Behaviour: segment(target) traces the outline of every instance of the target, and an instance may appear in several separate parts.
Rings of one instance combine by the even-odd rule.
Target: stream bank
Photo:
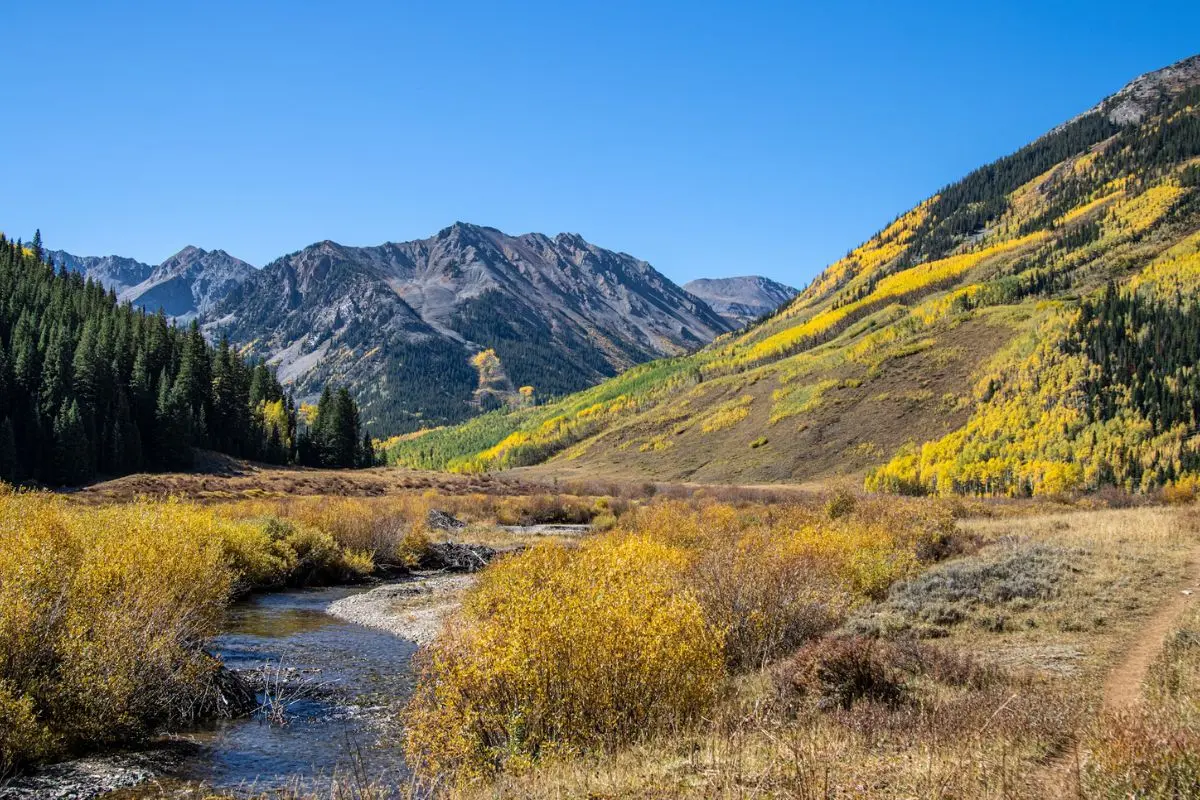
[[[395,716],[412,691],[410,661],[418,646],[410,640],[340,619],[326,612],[330,604],[369,591],[369,586],[290,590],[253,596],[230,606],[223,633],[213,641],[212,649],[229,669],[260,689],[259,702],[269,707],[273,700],[260,690],[271,683],[276,707],[284,712],[274,721],[266,708],[248,718],[225,720],[167,732],[137,751],[98,755],[55,764],[18,777],[0,789],[0,800],[86,800],[119,790],[112,798],[122,800],[193,795],[196,789],[246,796],[285,789],[306,789],[321,792],[337,776],[360,774],[370,781],[398,785],[407,780]]]

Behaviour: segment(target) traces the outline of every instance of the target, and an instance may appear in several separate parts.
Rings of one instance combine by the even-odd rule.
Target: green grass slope
[[[1200,407],[1186,412],[1194,342],[1175,336],[1170,379],[1151,385],[1129,379],[1119,396],[1096,389],[1095,375],[1104,373],[1109,347],[1125,354],[1111,374],[1161,369],[1162,348],[1142,348],[1135,365],[1130,343],[1162,337],[1145,325],[1190,326],[1188,314],[1171,314],[1188,306],[1200,283],[1200,57],[1143,77],[1105,102],[1012,155],[980,169],[901,216],[817,277],[800,295],[759,324],[722,337],[692,356],[653,362],[555,403],[511,413],[496,413],[390,444],[390,460],[406,466],[464,471],[483,471],[544,463],[561,472],[668,480],[774,482],[871,472],[873,489],[1025,494],[1117,482],[1139,488],[1175,480],[1188,471],[1186,430]],[[1153,296],[1156,307],[1106,306],[1107,328],[1086,332],[1078,325],[1081,303],[1094,314],[1109,284],[1114,297]],[[1052,354],[1082,349],[1091,354],[1043,383],[1040,366],[1058,364]],[[1010,442],[1043,423],[1057,426],[1036,443]],[[1066,403],[1079,406],[1075,419],[1049,418],[1047,409]],[[1082,464],[1103,451],[1121,467],[1088,469]],[[1093,439],[1105,430],[1120,440],[1106,451]],[[1147,411],[1148,391],[1171,413]],[[1022,413],[997,405],[1022,397]],[[1127,462],[1140,459],[1150,466],[1130,471]]]

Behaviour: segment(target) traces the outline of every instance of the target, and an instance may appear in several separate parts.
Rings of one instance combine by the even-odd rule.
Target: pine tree
[[[152,315],[119,302],[114,292],[89,279],[46,262],[39,234],[28,250],[0,235],[0,423],[7,420],[13,446],[1,453],[7,471],[56,484],[89,479],[97,471],[112,476],[147,467],[179,469],[190,464],[191,445],[216,447],[223,452],[286,461],[295,456],[297,426],[294,402],[286,401],[275,374],[264,365],[248,364],[226,344],[210,348],[196,324],[185,331],[171,325],[162,311]],[[271,402],[271,426],[252,422],[265,412],[250,402],[252,376],[256,378],[256,403]]]
[[[165,370],[160,377],[156,417],[157,446],[154,456],[158,466],[169,469],[185,469],[191,466],[192,460],[190,433],[190,410],[186,396],[186,383],[177,380],[173,388]]]
[[[12,422],[7,416],[0,420],[0,481],[11,483],[15,483],[18,479],[19,470],[18,466],[16,444]]]
[[[359,412],[346,387],[341,387],[334,393],[327,430],[326,451],[326,466],[339,467],[354,467],[360,463]]]
[[[52,467],[48,477],[54,483],[60,485],[73,485],[81,483],[91,478],[93,473],[88,457],[89,453],[78,403],[73,400],[56,416],[53,428],[53,449]]]
[[[358,465],[365,468],[375,466],[376,460],[374,445],[369,432],[364,431],[362,441]]]

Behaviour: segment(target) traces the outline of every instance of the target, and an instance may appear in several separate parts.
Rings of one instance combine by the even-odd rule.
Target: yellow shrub
[[[948,513],[927,503],[920,507],[893,500],[886,504],[870,499],[842,506],[834,519],[825,507],[747,505],[743,507],[708,501],[659,501],[639,508],[621,518],[619,529],[665,543],[685,553],[690,565],[683,579],[693,588],[710,624],[724,635],[726,662],[733,668],[755,667],[784,653],[839,621],[851,607],[868,599],[881,597],[895,581],[911,576],[919,567],[917,552],[932,548],[953,526]]]
[[[37,719],[34,701],[28,694],[18,697],[7,682],[0,680],[0,780],[5,779],[23,760],[36,760],[51,755],[57,748],[57,743],[47,727]]]
[[[177,501],[143,502],[100,508],[81,507],[54,495],[0,492],[0,772],[72,748],[117,743],[141,736],[160,719],[190,715],[209,692],[216,662],[203,652],[203,645],[215,632],[232,592],[292,582],[339,580],[368,574],[375,568],[370,553],[344,547],[325,529],[272,516],[241,516],[265,505],[206,507]]]
[[[745,395],[721,404],[712,412],[700,422],[702,432],[707,433],[718,431],[733,426],[747,417],[750,412],[750,407],[753,402],[753,397],[749,395]]]
[[[454,774],[463,779],[526,766],[552,751],[573,752],[607,749],[695,719],[710,707],[722,675],[720,638],[705,622],[699,602],[680,583],[687,559],[679,550],[645,537],[610,534],[573,549],[551,544],[540,545],[485,572],[452,624],[447,625],[429,653],[407,715],[406,748],[412,763],[429,774]]]
[[[203,520],[205,514],[179,504],[137,504],[117,509],[81,509],[51,495],[0,495],[0,688],[0,714],[6,723],[1,760],[7,766],[49,755],[55,745],[95,745],[141,735],[153,720],[189,712],[205,691],[215,664],[198,646],[215,632],[234,579],[221,541],[203,524],[195,532],[187,525],[193,517]]]
[[[288,521],[300,527],[317,529],[330,537],[346,553],[352,553],[361,566],[368,557],[376,563],[392,565],[410,565],[411,547],[424,532],[426,518],[432,501],[429,497],[413,494],[395,496],[362,498],[291,497],[266,501],[241,501],[216,507],[219,517],[240,520],[262,520],[273,518]],[[351,573],[364,570],[349,569]]]
[[[1162,492],[1164,501],[1170,504],[1178,505],[1189,504],[1195,501],[1200,483],[1200,479],[1195,475],[1187,475],[1180,478],[1173,483],[1164,487]]]

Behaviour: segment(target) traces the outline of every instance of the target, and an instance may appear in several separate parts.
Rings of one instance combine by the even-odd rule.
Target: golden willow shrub
[[[917,572],[922,553],[935,553],[952,525],[949,515],[934,502],[911,508],[903,501],[841,503],[832,518],[826,507],[729,505],[706,501],[663,500],[623,514],[615,531],[572,548],[545,544],[489,568],[426,657],[407,719],[407,753],[418,770],[432,776],[489,777],[501,770],[524,769],[539,757],[611,749],[695,720],[709,708],[728,670],[756,669],[838,625],[853,606],[884,594],[892,583]]]
[[[155,721],[191,715],[209,694],[216,664],[201,648],[215,632],[229,598],[235,591],[313,580],[338,579],[369,573],[374,567],[369,556],[341,548],[330,534],[311,526],[275,518],[233,519],[220,510],[181,502],[144,502],[100,508],[77,506],[55,495],[4,492],[0,494],[0,772],[71,749],[123,742],[143,735]]]
[[[0,770],[56,754],[66,748],[110,743],[141,735],[152,720],[189,713],[205,692],[215,663],[197,647],[215,632],[234,580],[221,539],[189,530],[189,510],[179,506],[139,506],[101,510],[73,508],[57,497],[8,494],[0,495],[0,731]]]
[[[607,750],[695,720],[713,704],[722,676],[720,637],[706,624],[700,603],[682,583],[689,558],[679,549],[643,536],[611,534],[572,548],[546,543],[491,567],[468,595],[461,610],[426,654],[418,688],[406,716],[406,749],[412,763],[423,773],[467,780],[491,775],[502,769],[521,769],[547,754]]]
[[[414,567],[427,544],[425,524],[430,505],[430,498],[414,494],[371,498],[289,497],[266,500],[246,500],[217,506],[218,515],[234,519],[249,520],[274,518],[285,521],[299,529],[318,532],[326,538],[326,547],[333,546],[341,553],[337,565],[343,567],[343,578],[369,573],[376,565]]]
[[[810,507],[798,505],[751,505],[739,508],[715,502],[661,501],[639,508],[621,519],[621,528],[668,544],[687,553],[688,567],[684,577],[703,607],[707,621],[723,636],[726,665],[735,670],[758,668],[838,625],[857,604],[884,596],[891,585],[918,572],[922,555],[936,553],[954,525],[947,511],[936,504],[869,500],[846,503],[843,497],[839,503]]]

